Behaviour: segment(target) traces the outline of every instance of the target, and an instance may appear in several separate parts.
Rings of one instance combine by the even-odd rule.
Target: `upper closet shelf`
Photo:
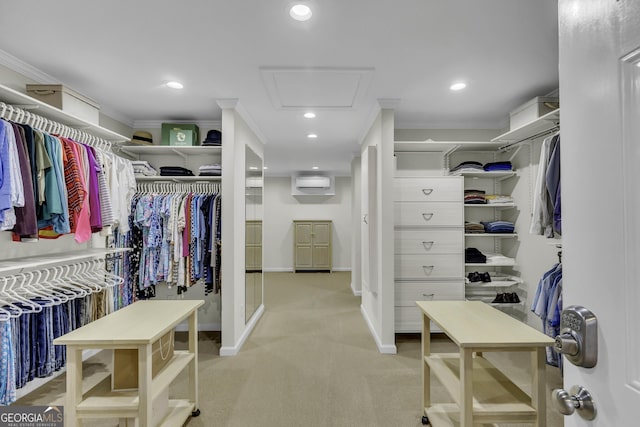
[[[120,151],[137,158],[140,155],[171,155],[176,154],[182,156],[211,155],[212,154],[221,153],[221,146],[173,146],[153,145],[155,146],[147,145],[129,145],[125,146],[121,146]]]
[[[536,138],[537,137],[549,132],[558,127],[560,122],[560,109],[557,109],[542,116],[537,119],[526,124],[520,127],[505,133],[493,139],[492,142],[504,144],[513,144]]]
[[[441,152],[466,151],[496,151],[500,146],[502,142],[486,141],[436,141],[430,139],[423,141],[394,141],[394,151],[399,153],[400,152]]]
[[[35,109],[34,113],[51,120],[56,121],[71,128],[78,129],[108,141],[117,142],[125,142],[131,140],[129,138],[65,112],[60,109],[3,85],[0,85],[0,100],[19,108],[26,110]]]
[[[125,252],[131,250],[127,248],[107,248],[103,249],[93,249],[81,250],[56,254],[17,258],[0,261],[0,273],[18,274],[22,272],[26,269],[32,269],[83,260],[84,259],[105,257],[107,255]]]
[[[472,171],[457,171],[449,174],[455,176],[462,176],[472,178],[492,178],[500,180],[508,178],[513,176],[517,173],[514,171]]]
[[[164,181],[181,182],[210,182],[221,181],[221,176],[136,176],[136,181],[143,181],[160,182]]]

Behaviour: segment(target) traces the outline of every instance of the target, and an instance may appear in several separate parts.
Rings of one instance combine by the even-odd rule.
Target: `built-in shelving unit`
[[[197,168],[202,165],[209,162],[221,163],[222,146],[174,146],[152,145],[129,145],[119,147],[119,153],[137,160],[147,160],[159,173],[159,168],[163,166],[176,165],[176,159],[183,164],[180,165],[191,170],[195,176],[162,176],[158,175],[152,176],[140,175],[136,175],[137,182],[175,182],[180,183],[185,182],[189,183],[194,182],[221,182],[222,176],[198,176]]]
[[[0,84],[0,101],[10,104],[21,109],[29,111],[33,110],[33,113],[75,129],[78,129],[111,142],[125,142],[131,139],[111,130],[72,115],[58,108],[36,99],[28,95],[15,90]]]

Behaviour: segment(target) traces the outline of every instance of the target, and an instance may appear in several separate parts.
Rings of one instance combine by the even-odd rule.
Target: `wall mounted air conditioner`
[[[297,176],[292,176],[291,179],[292,195],[297,196],[330,196],[335,195],[335,177],[331,176],[313,175],[301,175]]]
[[[299,176],[295,178],[295,184],[296,188],[305,189],[327,189],[331,187],[331,182],[330,177],[322,176]]]

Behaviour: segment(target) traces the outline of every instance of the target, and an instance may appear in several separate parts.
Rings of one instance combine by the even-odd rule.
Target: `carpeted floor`
[[[265,275],[265,313],[239,354],[233,357],[219,357],[219,334],[201,333],[199,344],[199,396],[201,415],[188,421],[188,427],[244,427],[248,426],[271,427],[323,426],[350,427],[404,427],[421,426],[421,408],[420,335],[397,335],[398,355],[380,355],[360,312],[360,299],[351,293],[349,273],[269,273]],[[21,405],[63,404],[64,375],[15,403]],[[498,357],[495,361],[528,391],[528,359],[516,356],[488,355]],[[432,351],[455,351],[456,347],[444,337],[433,340]],[[562,386],[558,369],[547,367],[549,389]],[[554,410],[548,410],[548,427],[561,427],[564,421]],[[432,391],[432,401],[449,401],[443,387],[435,384]],[[91,363],[85,363],[86,369],[95,372],[108,370],[108,364],[97,359]],[[170,394],[178,396],[184,393],[185,382],[177,380]],[[176,348],[186,348],[186,334],[176,334]],[[87,421],[88,426],[115,426],[116,421]],[[102,386],[108,386],[108,381],[103,381]]]

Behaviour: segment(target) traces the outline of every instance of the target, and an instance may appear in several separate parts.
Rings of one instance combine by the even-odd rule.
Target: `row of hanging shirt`
[[[542,140],[540,159],[538,166],[538,171],[533,196],[533,213],[530,231],[531,234],[543,235],[550,238],[555,236],[555,234],[561,234],[561,191],[560,178],[561,174],[560,163],[560,134],[556,133]]]
[[[186,186],[176,186],[173,191],[160,193],[143,191],[136,193],[132,200],[129,231],[125,236],[118,232],[117,246],[133,248],[125,255],[128,275],[125,279],[136,290],[138,298],[147,298],[155,296],[155,285],[165,284],[169,287],[177,286],[178,293],[182,293],[192,286],[199,284],[205,285],[205,294],[219,291],[221,287],[221,197],[217,185],[211,184],[209,191],[189,191]]]
[[[536,292],[532,301],[531,310],[542,320],[543,332],[550,337],[555,339],[560,333],[560,321],[563,304],[562,291],[562,263],[558,262],[549,270],[543,274],[537,286]],[[562,368],[562,357],[551,347],[546,347],[546,360],[547,364]]]
[[[112,226],[119,225],[121,232],[127,232],[130,201],[135,191],[135,176],[130,161],[89,145],[64,137],[47,133],[31,126],[0,119],[0,164],[2,172],[0,179],[0,230],[13,230],[15,241],[30,241],[39,238],[55,238],[72,232],[76,241],[82,243],[89,240],[93,232],[102,231],[109,235]]]

